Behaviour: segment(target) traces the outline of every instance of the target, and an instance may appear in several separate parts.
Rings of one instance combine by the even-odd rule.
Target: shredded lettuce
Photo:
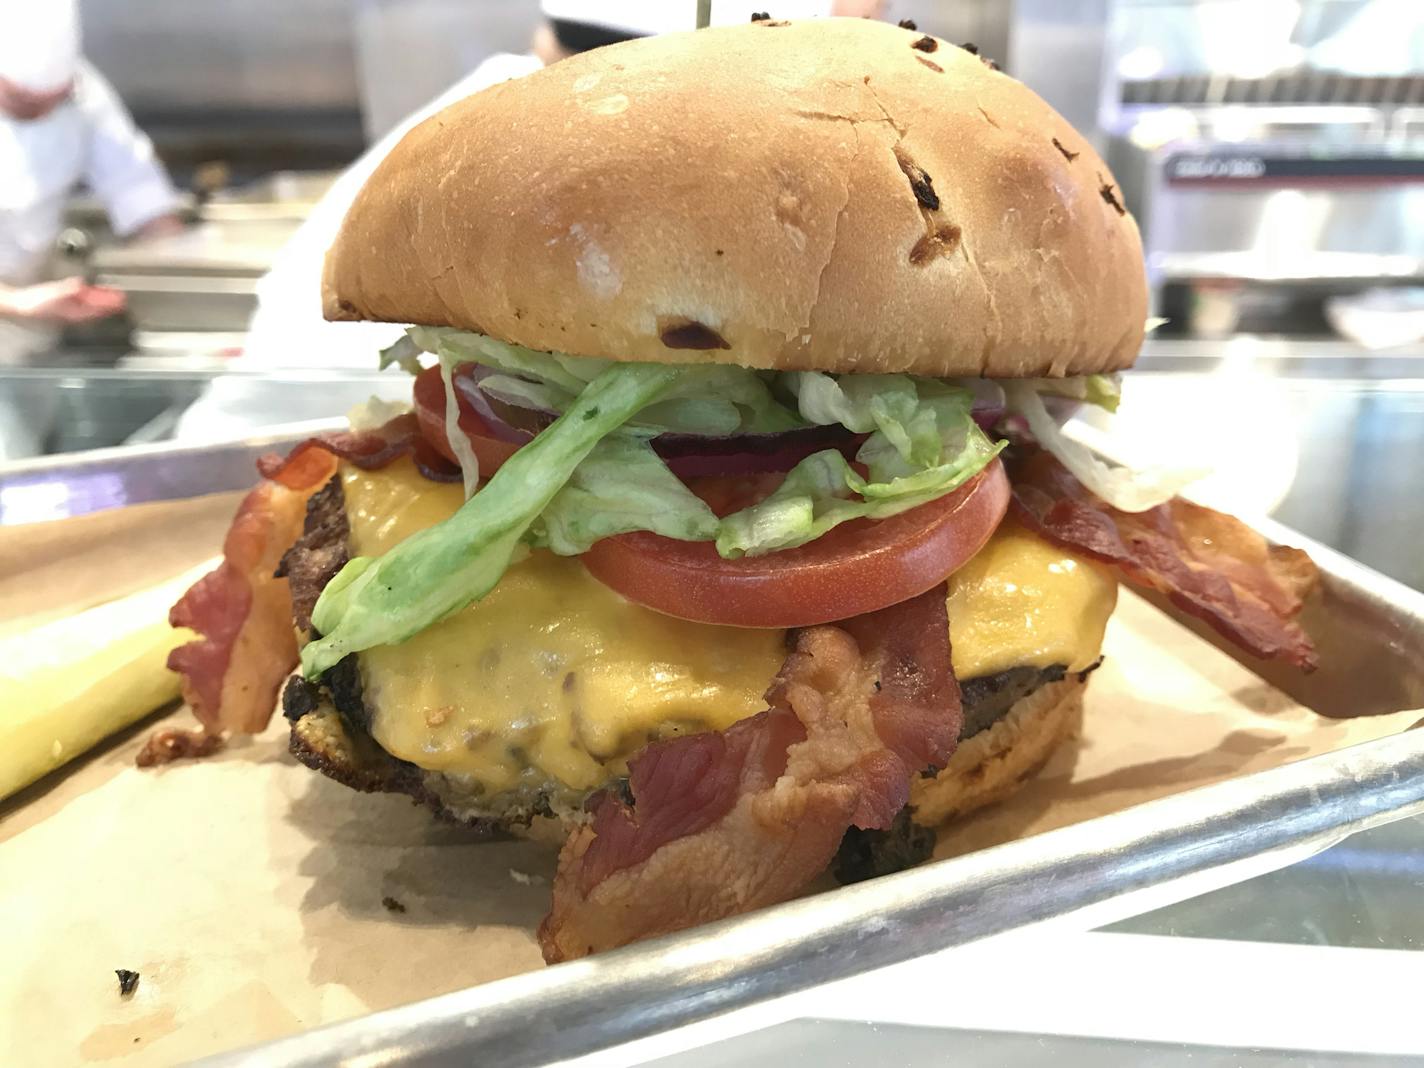
[[[476,493],[479,481],[479,460],[468,439],[459,427],[459,406],[453,378],[456,361],[441,354],[439,364],[444,391],[444,421],[447,440],[461,470],[466,502]]]
[[[963,385],[905,375],[833,375],[816,372],[771,373],[729,366],[637,364],[538,352],[469,332],[421,326],[382,356],[386,362],[414,361],[419,350],[436,354],[446,384],[448,433],[464,473],[468,501],[448,520],[414,535],[380,558],[355,558],[328,584],[312,615],[319,638],[302,651],[303,670],[314,678],[350,653],[404,639],[484,596],[528,545],[567,555],[582,553],[601,539],[640,529],[681,540],[711,541],[726,559],[770,553],[806,544],[849,519],[884,519],[944,496],[980,472],[1004,446],[982,434],[971,415],[975,393]],[[712,435],[771,433],[804,426],[835,424],[867,436],[852,464],[837,450],[824,450],[797,463],[774,493],[760,503],[720,519],[668,469],[649,441],[666,432]],[[1115,377],[1090,376],[1085,379],[1004,383],[1008,406],[1023,415],[1035,436],[1097,494],[1123,510],[1142,510],[1172,495],[1177,487],[1105,465],[1062,435],[1039,394],[1054,393],[1113,408],[1119,395]],[[478,462],[459,426],[452,371],[466,361],[492,369],[479,385],[493,397],[559,412],[557,420],[520,449],[480,488]]]
[[[745,368],[727,365],[689,366],[661,401],[640,413],[633,424],[656,430],[705,434],[772,433],[804,426],[806,422],[778,401],[768,383],[770,375]]]
[[[406,332],[413,344],[454,364],[474,363],[558,386],[575,396],[596,377],[609,367],[613,361],[593,358],[575,358],[532,350],[476,333],[441,327],[413,327]]]
[[[503,373],[494,373],[481,378],[477,387],[490,396],[508,403],[528,407],[544,408],[560,412],[564,411],[577,399],[577,393],[571,393],[551,383]]]
[[[1093,374],[1084,377],[1085,388],[1084,401],[1102,408],[1111,413],[1116,413],[1121,399],[1121,380],[1118,374]]]
[[[423,369],[419,361],[420,348],[408,334],[379,352],[378,370],[384,370],[393,365],[412,375],[418,375]]]
[[[1111,506],[1125,512],[1142,512],[1157,506],[1177,495],[1183,487],[1201,477],[1202,471],[1137,470],[1109,465],[1098,458],[1086,446],[1067,437],[1047,409],[1033,380],[1005,382],[1004,386],[1009,410],[1023,417],[1037,442],[1055,457],[1090,491]]]
[[[874,430],[855,456],[867,468],[870,477],[862,477],[837,450],[824,450],[801,461],[772,495],[758,504],[724,518],[716,540],[719,553],[727,558],[768,553],[811,542],[842,522],[858,518],[884,519],[946,495],[980,472],[1005,445],[989,441],[970,417],[972,397],[967,391],[905,376],[858,376],[838,383],[819,373],[803,373],[794,387],[804,415],[813,420],[831,417],[852,429]],[[881,380],[868,388],[860,386],[858,378]]]
[[[1043,378],[1024,380],[1037,394],[1062,397],[1077,400],[1100,407],[1109,412],[1116,412],[1120,402],[1121,388],[1120,376],[1116,374],[1094,374],[1078,377],[1057,379]]]
[[[685,367],[660,400],[641,411],[631,425],[636,429],[712,436],[776,432],[804,425],[804,420],[782,405],[770,390],[765,373],[735,366],[717,365]],[[412,327],[406,334],[411,346],[438,355],[444,364],[477,363],[501,373],[486,376],[479,385],[485,392],[508,402],[562,412],[575,402],[582,390],[595,376],[613,364],[609,360],[539,352],[477,334],[448,328]]]
[[[588,384],[573,407],[513,456],[450,519],[416,533],[379,558],[359,557],[350,561],[326,587],[313,611],[314,628],[323,635],[302,650],[303,672],[315,678],[349,654],[378,645],[398,643],[487,594],[504,574],[527,531],[602,439],[668,388],[678,375],[678,369],[654,364],[623,364],[607,368]]]
[[[710,508],[694,494],[669,470],[643,437],[616,432],[603,439],[575,470],[570,480],[549,503],[531,531],[530,543],[562,555],[580,555],[601,539],[633,531],[650,531],[676,540],[707,541],[716,539],[720,522]]]

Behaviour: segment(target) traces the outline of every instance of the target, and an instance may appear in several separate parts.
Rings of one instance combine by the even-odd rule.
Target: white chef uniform
[[[0,283],[22,287],[42,280],[55,242],[61,230],[66,203],[77,187],[86,186],[102,201],[115,232],[125,237],[147,222],[176,208],[177,196],[147,137],[138,130],[109,82],[81,58],[78,13],[74,0],[0,0],[0,76],[21,88],[44,94],[73,84],[69,98],[38,120],[20,120],[0,112]],[[0,320],[0,364],[21,362],[50,344],[54,331]]]
[[[0,113],[0,283],[20,287],[43,280],[69,197],[79,186],[86,186],[103,202],[115,232],[125,237],[149,221],[176,208],[179,200],[147,137],[139,131],[108,81],[79,57],[78,25],[72,4],[61,0],[3,0],[0,5],[0,76],[24,88],[44,92],[73,83],[71,96],[47,115],[29,122]],[[48,324],[0,319],[0,367],[23,363],[52,347],[57,330]],[[0,458],[34,453],[38,411],[28,402],[20,406],[0,405]]]

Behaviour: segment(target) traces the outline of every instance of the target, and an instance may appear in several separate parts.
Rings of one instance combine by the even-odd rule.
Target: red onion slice
[[[1004,416],[1006,408],[1005,394],[999,383],[990,379],[977,378],[961,380],[960,384],[971,392],[974,398],[971,410],[971,417],[984,431],[991,431]]]
[[[499,440],[522,445],[533,439],[538,429],[528,429],[514,425],[504,417],[504,413],[511,410],[512,406],[494,402],[478,385],[481,380],[494,372],[489,368],[475,364],[465,364],[456,369],[453,379],[460,400],[468,404],[483,421],[492,435]],[[550,412],[550,423],[555,416]]]
[[[844,431],[836,438],[830,439],[804,434],[805,429],[821,430],[826,428],[816,427],[773,434],[734,435],[725,438],[701,439],[704,448],[699,452],[672,453],[665,448],[664,439],[670,437],[695,437],[691,435],[662,435],[652,440],[653,449],[680,478],[752,474],[788,471],[808,456],[832,447],[852,459],[867,435],[854,435]],[[771,439],[788,438],[780,443]]]

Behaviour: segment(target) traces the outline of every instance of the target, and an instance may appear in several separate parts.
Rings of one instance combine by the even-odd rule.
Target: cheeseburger
[[[205,635],[172,656],[190,702],[210,731],[262,729],[280,690],[296,759],[358,790],[404,791],[445,817],[490,830],[559,835],[563,842],[541,945],[552,962],[789,899],[829,868],[852,879],[923,859],[936,826],[1007,795],[1075,731],[1120,580],[1164,595],[1258,656],[1312,667],[1313,646],[1293,620],[1314,573],[1303,553],[1269,546],[1238,521],[1174,497],[1175,487],[1102,462],[1060,431],[1065,406],[1117,404],[1116,372],[1132,364],[1143,337],[1147,298],[1139,236],[1104,162],[1052,108],[970,48],[871,20],[759,21],[612,45],[473,95],[414,128],[374,174],[352,206],[325,263],[327,317],[409,324],[405,338],[382,356],[415,374],[409,412],[358,415],[351,428],[268,458],[227,539],[224,564],[176,605],[172,619]]]

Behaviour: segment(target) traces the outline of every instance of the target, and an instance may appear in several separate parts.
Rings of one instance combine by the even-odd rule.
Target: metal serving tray
[[[534,1065],[584,1055],[749,1005],[1045,920],[1082,912],[1102,922],[1103,905],[1113,899],[1263,857],[1321,849],[1347,834],[1424,811],[1424,729],[1412,731],[1159,800],[1064,828],[600,955],[464,990],[204,1061],[220,1066],[290,1066],[393,1063]],[[1322,651],[1322,667],[1310,676],[1271,669],[1219,641],[1219,646],[1301,703],[1335,717],[1424,708],[1424,596],[1272,522],[1258,524],[1267,538],[1307,548],[1321,569],[1324,585],[1304,618]],[[1179,621],[1214,641],[1215,634],[1162,604]]]
[[[1133,914],[1134,900],[1189,879],[1215,878],[1223,886],[1273,854],[1285,863],[1353,832],[1424,811],[1424,730],[1416,730],[1165,798],[1074,825],[597,956],[482,985],[204,1061],[210,1065],[279,1066],[394,1063],[534,1065],[584,1055],[766,1000],[1046,920],[1078,913],[1097,923]],[[1306,548],[1322,571],[1322,590],[1305,611],[1304,622],[1322,650],[1322,667],[1309,677],[1249,658],[1204,626],[1159,600],[1157,605],[1305,706],[1338,718],[1424,707],[1424,596],[1272,521],[1256,524],[1270,540]],[[0,497],[12,502],[43,496],[54,517],[251,485],[253,459],[340,421],[274,427],[261,437],[206,446],[157,445],[0,465]],[[0,509],[0,523],[36,519],[33,498],[25,508]]]
[[[345,419],[328,419],[272,426],[260,435],[197,445],[175,442],[107,448],[0,463],[0,526],[74,517],[106,509],[144,503],[189,498],[211,493],[250,488],[256,480],[255,461],[266,452],[285,452],[298,442],[314,434],[346,426]]]

